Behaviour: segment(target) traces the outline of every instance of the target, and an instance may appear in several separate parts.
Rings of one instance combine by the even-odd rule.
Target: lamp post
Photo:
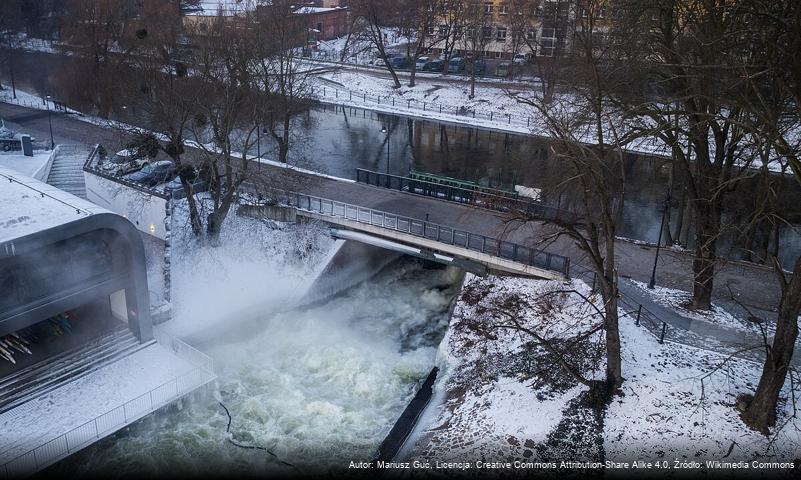
[[[662,217],[660,224],[657,246],[654,261],[651,277],[647,287],[650,289],[654,289],[655,285],[655,277],[657,266],[658,259],[660,251],[663,231],[667,216],[670,206],[670,201],[671,197],[670,186],[668,188],[665,199]]]
[[[386,173],[389,174],[390,152],[390,136],[388,128],[386,126],[382,126],[381,130],[381,134],[382,133],[386,134],[387,154]]]
[[[47,94],[46,99],[46,105],[48,113],[48,119],[50,136],[51,142],[50,149],[53,150],[54,148],[54,141],[51,116],[51,111],[49,107],[51,96]]]

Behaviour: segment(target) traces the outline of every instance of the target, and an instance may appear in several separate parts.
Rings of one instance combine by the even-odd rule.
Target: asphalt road
[[[424,220],[428,214],[430,221],[470,232],[543,249],[570,257],[573,263],[584,263],[583,254],[567,239],[544,242],[551,228],[538,222],[516,222],[500,213],[387,189],[333,179],[273,166],[251,164],[255,178],[270,185]],[[721,262],[717,270],[714,295],[717,302],[736,312],[744,313],[740,303],[761,312],[775,312],[780,296],[780,290],[774,273],[770,269],[742,262]],[[105,127],[85,122],[79,116],[60,113],[51,113],[55,143],[103,144],[108,151],[114,151],[122,142],[124,135]],[[684,252],[662,248],[657,269],[657,284],[687,291],[692,290],[691,264],[692,256]],[[616,245],[619,275],[645,282],[650,278],[655,252],[653,248],[620,240]],[[49,140],[48,113],[8,104],[0,103],[0,115],[12,129]]]

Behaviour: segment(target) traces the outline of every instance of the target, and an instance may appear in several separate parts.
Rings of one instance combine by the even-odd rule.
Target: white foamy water
[[[259,328],[205,344],[202,348],[214,358],[219,379],[217,396],[230,409],[233,419],[231,430],[232,438],[242,444],[267,447],[283,460],[296,465],[302,473],[318,473],[345,469],[349,461],[369,460],[434,364],[436,348],[447,325],[447,306],[455,291],[457,276],[454,270],[425,270],[413,262],[401,262],[341,296],[310,308],[272,315],[266,312]],[[234,474],[262,474],[266,471],[295,472],[264,451],[239,448],[228,443],[227,417],[212,395],[184,402],[182,409],[175,408],[153,415],[60,464],[55,468],[83,473],[119,475]]]

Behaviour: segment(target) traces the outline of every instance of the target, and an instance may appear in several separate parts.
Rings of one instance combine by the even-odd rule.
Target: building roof
[[[69,193],[25,175],[4,167],[0,167],[0,249],[7,243],[25,236],[97,214],[111,212]]]

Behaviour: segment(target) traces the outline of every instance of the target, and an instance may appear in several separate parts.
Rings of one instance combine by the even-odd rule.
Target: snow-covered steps
[[[152,342],[133,348],[125,348],[120,356],[96,352],[95,360],[106,359],[78,376],[72,376],[68,381],[49,386],[24,402],[0,414],[0,478],[15,478],[30,475],[103,438],[210,382],[215,379],[208,357],[176,339],[171,339],[167,344]],[[62,366],[78,352],[73,352],[60,358]],[[210,364],[204,365],[199,361],[205,358]],[[95,344],[95,349],[103,348]]]
[[[46,183],[47,183],[82,198],[86,198],[85,182],[83,174],[83,166],[91,151],[90,146],[80,145],[58,145],[55,150],[52,165]]]
[[[51,391],[63,384],[81,377],[102,366],[131,354],[143,347],[127,327],[124,326],[98,339],[32,365],[0,380],[0,414],[13,408],[39,395]]]

